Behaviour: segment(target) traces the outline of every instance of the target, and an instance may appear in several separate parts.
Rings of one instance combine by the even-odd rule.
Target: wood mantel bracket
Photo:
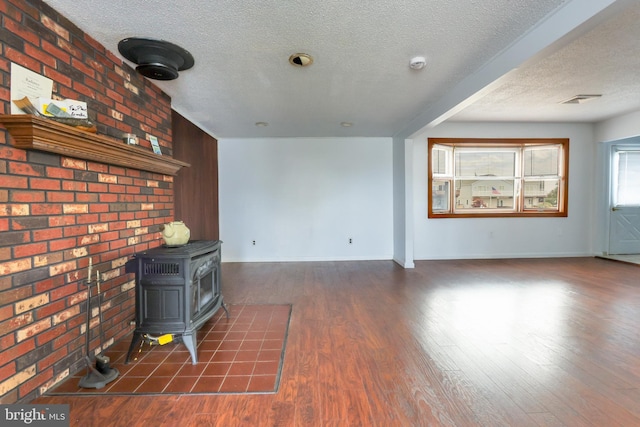
[[[126,167],[169,175],[175,175],[183,167],[189,167],[190,164],[165,156],[159,155],[140,147],[128,145],[117,139],[88,132],[47,119],[41,118],[31,115],[0,115],[0,123],[6,128],[13,139],[15,147],[28,150],[37,150],[60,154],[65,156]]]

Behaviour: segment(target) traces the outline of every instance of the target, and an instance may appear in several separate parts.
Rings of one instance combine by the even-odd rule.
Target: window
[[[568,162],[569,139],[470,139],[430,138],[428,143],[429,163],[429,205],[428,218],[534,216],[567,216]]]

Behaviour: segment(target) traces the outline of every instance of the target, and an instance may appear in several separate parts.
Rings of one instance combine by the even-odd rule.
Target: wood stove
[[[129,362],[132,351],[145,340],[163,335],[170,334],[184,343],[191,355],[192,363],[197,364],[197,330],[222,307],[229,316],[221,294],[221,276],[220,271],[221,249],[221,241],[193,241],[178,247],[163,246],[135,254],[133,259],[127,264],[127,271],[136,273],[136,325],[125,363]]]

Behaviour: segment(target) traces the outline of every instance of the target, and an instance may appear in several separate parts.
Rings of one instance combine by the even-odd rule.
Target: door
[[[610,207],[609,254],[640,254],[640,145],[619,144],[621,145],[613,145],[611,150],[610,177],[611,188]]]

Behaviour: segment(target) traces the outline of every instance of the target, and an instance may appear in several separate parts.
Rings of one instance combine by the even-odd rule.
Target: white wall
[[[609,202],[610,193],[609,166],[609,152],[612,143],[623,141],[628,142],[629,138],[633,138],[633,142],[638,143],[638,136],[640,136],[640,111],[637,111],[609,119],[595,125],[595,139],[598,145],[596,168],[596,175],[603,178],[597,183],[600,187],[598,205],[594,222],[597,235],[595,238],[596,243],[595,248],[595,252],[599,254],[608,252],[609,248],[608,241],[609,236],[608,231],[610,219]]]
[[[393,237],[392,138],[287,138],[255,139],[222,139],[218,140],[219,175],[220,238],[223,242],[223,262],[391,259],[393,254]]]
[[[594,255],[595,240],[599,234],[594,230],[594,217],[598,198],[595,173],[596,159],[596,147],[593,124],[485,123],[465,123],[447,122],[414,137],[413,181],[414,191],[414,259],[508,258],[529,257],[588,256]],[[568,218],[485,218],[427,219],[427,141],[428,137],[523,138],[570,138],[570,148]]]
[[[622,139],[640,135],[640,111],[635,112],[620,116],[598,123],[595,129],[595,140],[599,142],[604,142]]]

